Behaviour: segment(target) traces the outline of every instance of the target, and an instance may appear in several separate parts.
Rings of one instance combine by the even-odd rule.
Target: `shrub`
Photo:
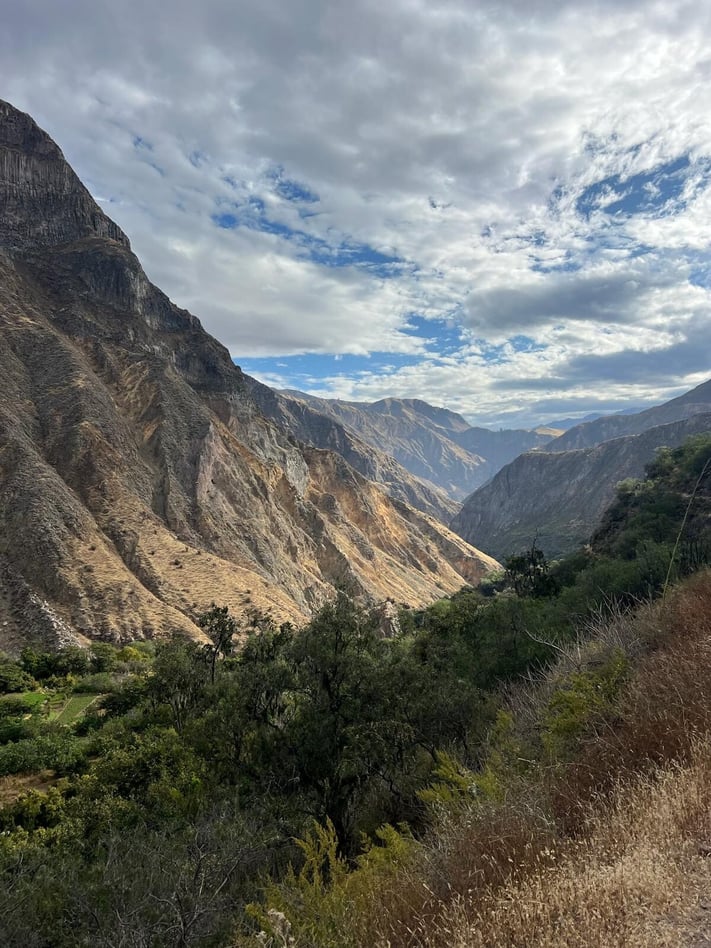
[[[11,774],[36,772],[47,768],[55,771],[59,774],[67,774],[79,770],[84,759],[84,747],[82,742],[68,733],[57,730],[33,737],[20,740],[0,747],[0,776]]]
[[[119,685],[119,681],[117,677],[107,672],[101,672],[80,678],[73,687],[73,692],[77,694],[105,694],[110,692],[116,690]]]
[[[35,679],[14,662],[8,661],[4,661],[0,663],[0,694],[16,693],[31,690],[37,687],[37,683]]]

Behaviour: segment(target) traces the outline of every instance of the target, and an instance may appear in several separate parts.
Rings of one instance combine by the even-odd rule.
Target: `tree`
[[[153,666],[153,673],[149,680],[148,691],[156,702],[169,704],[173,715],[174,725],[179,734],[183,732],[189,712],[197,706],[205,686],[205,668],[200,647],[194,643],[176,636],[170,640],[159,644]]]
[[[210,642],[204,646],[206,655],[209,663],[211,675],[211,684],[215,682],[215,674],[218,657],[232,654],[234,647],[233,639],[237,629],[237,622],[230,614],[227,606],[220,607],[213,603],[210,608],[197,619],[198,626],[208,635]]]
[[[504,562],[506,578],[518,596],[522,597],[529,596],[537,597],[550,595],[555,593],[555,581],[550,577],[548,563],[543,552],[536,545],[535,537],[531,547],[523,553],[510,556]]]
[[[35,679],[14,662],[0,660],[0,693],[3,694],[32,690],[37,687],[37,683]]]

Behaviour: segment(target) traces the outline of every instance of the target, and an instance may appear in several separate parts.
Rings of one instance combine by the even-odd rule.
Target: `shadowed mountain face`
[[[690,435],[711,431],[711,414],[698,413],[684,420],[651,428],[640,434],[617,438],[594,447],[562,452],[537,451],[524,454],[506,466],[487,484],[472,494],[452,522],[451,527],[464,538],[475,535],[483,548],[500,558],[530,547],[533,540],[549,556],[557,556],[574,550],[587,541],[614,497],[617,483],[629,477],[640,478],[659,447],[677,447]]]
[[[420,400],[387,398],[371,404],[320,398],[295,391],[287,391],[279,394],[293,406],[292,411],[302,411],[305,406],[336,421],[358,438],[379,451],[390,455],[412,475],[435,486],[456,500],[460,500],[491,477],[505,464],[523,452],[546,444],[556,434],[522,430],[492,431],[488,429],[470,426],[463,417],[446,409],[434,407]]]
[[[651,428],[689,418],[695,414],[711,412],[711,379],[686,393],[665,403],[634,414],[619,414],[600,417],[592,421],[571,428],[559,437],[549,442],[544,450],[552,452],[558,452],[590,447],[611,439],[629,435],[639,434]]]
[[[128,638],[179,630],[197,635],[193,619],[215,599],[243,616],[254,607],[271,608],[276,618],[301,618],[343,581],[366,597],[422,603],[480,578],[494,563],[433,519],[392,498],[334,453],[304,446],[263,415],[226,350],[147,279],[124,234],[100,210],[65,161],[58,147],[24,114],[0,102],[0,646],[13,648],[34,639],[55,643],[89,637]]]

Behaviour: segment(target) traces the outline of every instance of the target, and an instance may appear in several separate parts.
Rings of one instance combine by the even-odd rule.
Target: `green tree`
[[[208,611],[202,614],[197,621],[198,626],[205,632],[210,639],[210,643],[204,646],[210,668],[211,684],[215,682],[216,663],[220,655],[224,657],[232,654],[234,649],[234,637],[237,630],[237,622],[230,614],[227,607],[221,607],[213,603]]]
[[[157,648],[153,666],[153,672],[148,682],[147,690],[155,705],[167,704],[171,710],[174,725],[179,734],[183,733],[189,714],[196,709],[204,692],[206,680],[202,649],[195,643],[176,636],[170,640],[160,644]]]
[[[14,693],[32,690],[37,687],[37,683],[33,677],[25,671],[17,664],[11,661],[0,661],[0,694],[5,694]]]
[[[543,551],[537,548],[535,538],[530,548],[523,553],[510,556],[504,561],[506,579],[519,597],[529,596],[538,597],[551,595],[555,593],[555,583],[549,573],[549,566]]]

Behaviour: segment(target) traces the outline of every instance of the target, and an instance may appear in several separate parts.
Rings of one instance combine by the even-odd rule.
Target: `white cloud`
[[[154,0],[110,4],[105,0],[32,0],[6,7],[0,45],[6,82],[2,94],[47,127],[105,209],[126,230],[150,277],[241,357],[384,352],[412,355],[417,363],[388,373],[333,377],[329,390],[347,396],[418,395],[484,419],[522,415],[526,405],[560,404],[563,389],[581,407],[604,400],[657,401],[697,378],[711,335],[706,328],[708,255],[711,61],[707,53],[711,6],[683,1],[476,4],[460,0],[395,0],[386,6],[373,0],[261,0],[158,3]],[[662,212],[607,213],[592,188],[607,179],[607,201],[623,197],[629,182],[685,155],[690,158],[681,195]],[[439,359],[423,339],[403,330],[411,313],[458,321],[470,337],[458,353]],[[359,266],[330,267],[309,252],[310,240],[325,248],[361,244],[407,262],[393,276]],[[217,227],[212,216],[250,199],[263,201],[275,233]],[[273,188],[276,168],[321,197],[305,216]],[[663,204],[660,182],[646,181],[639,188]],[[534,341],[533,351],[520,351],[509,340],[522,334]],[[302,241],[284,239],[277,225],[305,232]],[[591,206],[584,214],[579,201],[588,195]]]

